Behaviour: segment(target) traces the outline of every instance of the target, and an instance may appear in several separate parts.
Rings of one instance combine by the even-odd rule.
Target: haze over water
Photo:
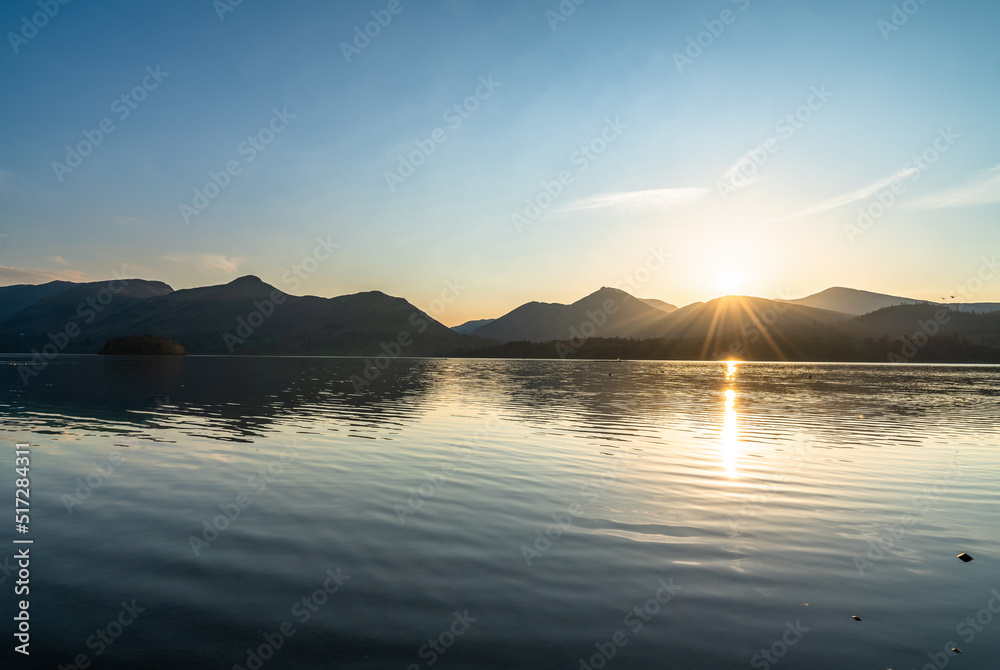
[[[0,359],[4,441],[32,444],[32,663],[53,668],[86,653],[94,668],[247,667],[247,657],[287,622],[294,628],[263,668],[739,668],[768,666],[761,650],[775,654],[780,668],[920,668],[955,644],[963,655],[942,657],[963,670],[994,668],[1000,655],[1000,618],[987,608],[1000,584],[1000,367],[397,359],[367,391],[356,392],[348,379],[365,368],[362,359],[189,357],[172,361],[61,356],[25,388],[9,355]],[[133,601],[144,610],[99,656],[87,640]],[[213,533],[205,527],[235,504],[240,514]],[[10,475],[0,482],[5,496],[14,488]],[[2,616],[13,615],[12,602],[4,598]],[[114,471],[97,477],[94,464]]]

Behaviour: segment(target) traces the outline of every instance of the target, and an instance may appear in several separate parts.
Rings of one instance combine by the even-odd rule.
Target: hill
[[[486,319],[471,320],[457,326],[453,326],[452,330],[461,334],[470,334],[479,328],[495,321],[495,319],[490,318]]]
[[[639,299],[651,306],[667,313],[675,311],[679,308],[674,305],[658,299],[646,298],[641,298]]]
[[[791,303],[857,315],[867,314],[888,307],[902,305],[928,304],[948,307],[954,310],[966,312],[981,313],[1000,310],[1000,303],[963,303],[949,302],[947,297],[942,297],[941,302],[919,300],[841,287],[833,287],[804,298],[787,301]]]
[[[669,336],[653,336],[637,339],[595,337],[581,341],[565,338],[559,341],[537,342],[519,341],[460,351],[458,355],[487,357],[672,360],[820,361],[951,363],[1000,363],[1000,313],[977,314],[961,312],[939,305],[898,305],[857,317],[762,299],[729,297],[678,309],[677,321],[668,327]]]
[[[192,354],[226,354],[399,355],[424,355],[445,353],[461,345],[473,345],[476,341],[452,331],[404,300],[376,291],[332,298],[289,296],[251,275],[223,285],[164,292],[137,280],[80,285],[40,300],[0,323],[0,349],[11,352],[30,352],[51,345],[66,353],[95,353],[106,341],[136,333],[148,333],[176,340]]]
[[[839,312],[854,315],[861,315],[887,307],[906,304],[914,304],[921,302],[913,299],[842,287],[833,287],[801,299],[787,301],[794,304]]]
[[[522,340],[539,342],[572,338],[576,335],[606,337],[631,337],[667,316],[664,310],[618,289],[603,287],[597,291],[571,304],[532,302],[522,305],[501,317],[473,331],[476,336],[493,339],[501,342]]]
[[[105,284],[104,282],[84,283],[61,281],[55,281],[39,285],[16,285],[0,287],[0,321],[5,320],[44,299],[63,294],[69,293],[68,301],[72,301],[74,295],[97,293]],[[132,279],[116,283],[115,288],[121,291],[117,294],[133,297],[148,297],[172,292],[172,288],[163,282]]]

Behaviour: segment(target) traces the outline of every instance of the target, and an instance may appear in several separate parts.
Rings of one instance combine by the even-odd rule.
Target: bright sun
[[[727,272],[720,276],[718,282],[718,287],[722,292],[723,295],[733,295],[738,293],[742,285],[742,278],[738,275],[731,272]]]

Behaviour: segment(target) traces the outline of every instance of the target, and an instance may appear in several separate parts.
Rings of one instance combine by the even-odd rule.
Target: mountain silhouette
[[[522,305],[501,317],[473,331],[474,335],[504,342],[523,340],[536,342],[569,339],[578,335],[605,337],[631,337],[667,316],[664,310],[619,289],[603,287],[597,291],[571,304],[532,302]]]
[[[78,284],[53,295],[43,297],[0,322],[0,349],[10,352],[30,352],[65,340],[60,333],[78,332],[59,351],[67,353],[96,353],[108,340],[147,333],[176,340],[192,354],[270,354],[371,355],[399,349],[399,355],[422,355],[446,353],[466,342],[465,337],[449,329],[403,299],[375,291],[331,298],[289,296],[254,276],[245,276],[223,285],[173,291],[163,283],[140,280]]]
[[[787,301],[795,304],[841,312],[853,315],[863,315],[891,306],[921,304],[944,305],[958,311],[983,313],[1000,310],[1000,303],[955,303],[943,298],[940,302],[919,300],[842,287],[833,287],[804,298]]]
[[[833,287],[817,293],[800,299],[787,301],[794,304],[840,312],[855,315],[861,315],[887,307],[905,304],[915,304],[920,301],[906,298],[841,287]]]
[[[147,335],[174,340],[191,354],[413,356],[436,355],[554,356],[554,342],[565,343],[559,351],[586,357],[624,357],[712,359],[730,357],[760,360],[884,360],[887,352],[898,352],[907,360],[995,361],[1000,350],[1000,311],[987,312],[993,303],[972,303],[952,306],[838,287],[798,300],[786,301],[744,296],[727,296],[678,308],[657,299],[641,299],[619,289],[605,287],[570,304],[529,302],[496,319],[483,319],[448,328],[405,300],[375,290],[330,298],[289,295],[251,274],[224,284],[176,291],[163,282],[134,279],[84,283],[63,282],[0,287],[0,352],[95,353],[112,340]]]
[[[457,326],[453,326],[452,329],[456,332],[463,334],[470,334],[479,328],[495,321],[492,317],[487,319],[480,319],[468,321]]]

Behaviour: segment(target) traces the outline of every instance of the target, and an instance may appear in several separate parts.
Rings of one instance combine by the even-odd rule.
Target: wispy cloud
[[[120,215],[115,219],[117,223],[125,225],[133,224],[139,222],[139,219],[122,215]]]
[[[789,220],[818,213],[843,206],[869,197],[879,191],[895,183],[910,177],[920,171],[915,167],[901,169],[893,174],[878,180],[873,183],[822,202],[814,206],[792,213],[776,220],[780,221]]]
[[[52,256],[47,258],[48,261],[59,265],[66,265],[67,263],[65,259],[61,256],[55,255],[57,256]]]
[[[756,181],[759,175],[756,168],[757,164],[752,159],[752,157],[765,149],[772,140],[768,141],[760,145],[749,150],[734,163],[726,172],[722,179],[723,182],[739,183],[740,187],[747,186]],[[751,164],[756,167],[749,176],[740,171],[744,164]]]
[[[4,285],[21,284],[40,284],[58,280],[80,282],[87,282],[92,281],[85,273],[71,270],[54,271],[32,270],[0,266],[0,284]]]
[[[968,183],[937,192],[910,202],[905,205],[906,208],[927,210],[953,208],[973,207],[1000,202],[1000,164],[977,175]]]
[[[191,254],[169,255],[163,256],[164,260],[175,263],[193,266],[203,271],[210,272],[220,271],[225,273],[232,274],[237,272],[244,259],[240,257],[229,258],[219,254],[195,253]]]
[[[623,192],[603,194],[581,199],[571,202],[557,210],[561,212],[591,211],[605,209],[613,209],[629,211],[644,209],[669,209],[687,205],[707,195],[711,190],[707,188],[689,187]]]

